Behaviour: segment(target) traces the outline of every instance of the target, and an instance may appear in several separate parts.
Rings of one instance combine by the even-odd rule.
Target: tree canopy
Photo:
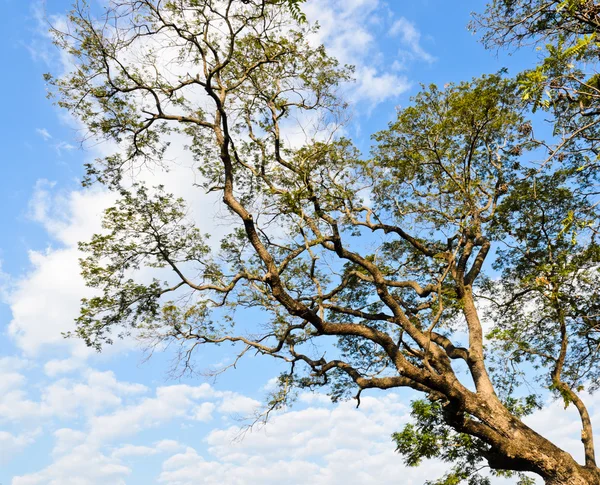
[[[435,484],[489,483],[481,468],[531,484],[523,472],[537,473],[548,483],[586,484],[599,482],[591,420],[580,391],[598,387],[598,257],[593,182],[594,127],[577,128],[593,105],[593,92],[580,112],[572,100],[543,102],[531,72],[514,81],[501,72],[447,86],[425,86],[385,129],[373,135],[373,149],[367,157],[337,131],[347,109],[338,89],[354,73],[309,39],[313,28],[302,15],[300,0],[118,0],[96,17],[85,2],[75,4],[67,31],[54,31],[57,45],[72,57],[74,68],[62,76],[47,76],[58,104],[79,118],[92,137],[115,142],[116,152],[87,166],[86,184],[102,183],[120,196],[116,204],[105,212],[103,232],[81,244],[83,276],[98,295],[83,301],[76,334],[98,349],[116,337],[133,333],[156,343],[180,343],[185,366],[204,344],[235,343],[236,359],[253,350],[288,364],[266,412],[283,406],[296,388],[326,388],[334,400],[360,394],[364,389],[412,388],[423,396],[412,403],[414,422],[392,436],[409,466],[435,456],[456,466]],[[523,41],[541,34],[567,51],[595,33],[573,27],[589,9],[580,2],[497,1],[480,20],[487,30],[485,42]],[[231,232],[217,243],[188,215],[187,201],[136,176],[141,166],[168,167],[169,139],[185,139],[202,181],[199,189],[219,194],[232,220]],[[539,398],[521,387],[524,368],[564,401],[575,405],[581,417],[584,465],[521,421],[541,404]],[[558,157],[565,144],[551,147],[549,160],[537,158],[552,142],[537,139],[528,117],[532,99],[535,106],[557,110],[556,129],[568,133],[569,157]],[[301,145],[289,142],[285,132],[305,119],[312,128]],[[250,329],[240,323],[240,310],[259,310],[263,324]],[[551,78],[575,82],[577,65]],[[550,80],[547,61],[533,71]],[[503,11],[502,23],[489,20]]]
[[[484,13],[475,16],[471,26],[476,31],[481,31],[483,43],[489,48],[534,48],[541,53],[538,64],[520,75],[523,98],[531,103],[533,110],[541,109],[554,115],[553,124],[554,138],[548,141],[548,156],[568,160],[581,171],[597,171],[600,86],[597,69],[599,49],[598,36],[600,32],[600,7],[596,2],[584,0],[492,0]]]

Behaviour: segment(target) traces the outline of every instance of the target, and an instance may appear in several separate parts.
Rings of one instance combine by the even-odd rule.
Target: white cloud
[[[4,303],[7,301],[9,292],[10,292],[10,288],[12,283],[12,279],[10,275],[4,271],[2,267],[3,263],[0,259],[0,303]]]
[[[176,419],[193,419],[194,415],[191,410],[198,412],[197,401],[210,399],[215,397],[215,393],[211,386],[205,383],[198,386],[180,385],[165,386],[157,388],[155,397],[143,399],[140,403],[121,407],[113,413],[99,416],[95,416],[90,419],[90,428],[88,440],[94,443],[106,443],[127,436],[134,435],[144,429],[158,426]]]
[[[394,22],[388,32],[390,36],[399,38],[402,46],[402,48],[399,52],[399,57],[409,60],[418,60],[430,63],[435,62],[435,57],[425,51],[421,44],[421,34],[413,23],[409,21],[405,18],[401,17]]]
[[[261,407],[262,403],[250,398],[232,392],[225,394],[221,404],[218,409],[220,413],[244,417],[250,417],[254,415],[257,410]]]
[[[213,405],[204,401],[208,399],[218,399],[220,395],[207,384],[197,386],[175,385],[157,388],[155,397],[139,399],[138,395],[146,390],[146,386],[118,381],[112,373],[89,370],[85,382],[72,382],[64,379],[53,383],[42,391],[40,402],[30,401],[32,410],[38,413],[37,417],[71,417],[70,423],[76,424],[75,417],[87,417],[84,429],[60,428],[54,432],[55,443],[52,453],[53,463],[39,471],[16,477],[12,480],[12,485],[84,485],[125,484],[125,479],[131,472],[131,467],[125,460],[160,454],[174,454],[185,448],[176,441],[169,439],[158,440],[153,446],[120,444],[110,451],[112,443],[128,436],[133,436],[144,430],[179,421],[194,419],[194,409],[203,403]],[[16,437],[7,433],[1,433],[0,443],[21,441],[28,444],[31,440],[25,435]],[[136,403],[125,404],[133,399]],[[0,406],[0,415],[5,410]]]
[[[310,483],[328,485],[355,483],[368,484],[387,484],[398,483],[398,477],[402,476],[405,484],[421,484],[424,478],[422,470],[406,468],[396,453],[390,437],[391,431],[398,429],[407,418],[405,406],[400,403],[396,394],[390,394],[382,398],[364,397],[362,408],[357,410],[352,402],[343,403],[332,408],[312,407],[275,416],[265,427],[245,434],[243,440],[234,440],[239,434],[239,427],[212,431],[207,438],[210,456],[205,458],[192,448],[173,456],[164,462],[159,482],[169,485],[212,484],[225,483],[238,485],[269,484],[301,484]],[[442,474],[445,466],[430,462],[429,472]],[[314,399],[320,403],[324,399]]]
[[[326,405],[331,404],[331,398],[328,396],[320,393],[314,392],[303,392],[299,395],[298,399],[302,402],[310,404],[316,403]]]
[[[28,356],[35,357],[45,350],[61,350],[61,359],[48,362],[46,369],[47,373],[56,375],[74,370],[84,360],[94,353],[80,339],[65,339],[63,333],[75,330],[75,319],[78,315],[81,299],[92,296],[94,292],[86,286],[80,274],[78,242],[89,239],[93,234],[101,230],[101,218],[104,209],[113,203],[116,197],[105,190],[74,191],[67,193],[57,192],[55,183],[45,180],[38,180],[29,207],[29,217],[43,226],[59,247],[29,251],[30,270],[19,278],[14,278],[5,298],[11,309],[12,319],[8,327],[8,334],[17,346]],[[126,347],[132,343],[120,341],[115,349]],[[68,357],[64,358],[66,348]]]
[[[70,143],[65,141],[57,141],[51,145],[56,152],[59,156],[63,154],[63,152],[67,152],[75,150],[77,147]],[[36,132],[44,141],[48,141],[54,138],[49,132],[46,128],[37,128]]]
[[[216,407],[214,403],[210,402],[205,402],[195,408],[192,412],[193,418],[198,421],[207,422],[213,419],[213,415],[212,414]]]
[[[111,371],[107,372],[88,371],[85,382],[78,382],[68,379],[62,379],[52,382],[41,390],[39,400],[33,400],[25,389],[26,379],[22,374],[14,373],[0,373],[3,391],[0,395],[0,421],[9,421],[27,423],[55,417],[64,419],[95,415],[95,413],[104,412],[121,404],[123,396],[133,396],[143,393],[147,390],[145,386],[139,384],[119,382]]]
[[[128,477],[149,458],[163,456],[163,467],[157,482],[169,485],[181,485],[221,483],[245,485],[277,483],[303,484],[308,482],[322,485],[352,483],[393,484],[400,475],[406,484],[416,484],[443,475],[446,465],[433,461],[417,469],[405,468],[389,436],[410,419],[406,399],[392,392],[375,396],[363,396],[360,409],[356,409],[354,401],[334,405],[321,393],[301,393],[299,401],[309,407],[275,415],[267,425],[244,434],[241,440],[239,426],[214,427],[225,421],[213,417],[227,418],[233,413],[248,414],[258,402],[250,398],[230,391],[218,391],[208,384],[194,386],[177,384],[158,387],[152,397],[146,397],[147,387],[118,380],[113,373],[86,370],[76,377],[54,381],[40,391],[39,400],[34,400],[25,393],[28,363],[19,359],[0,359],[0,381],[5,385],[0,398],[0,413],[6,420],[16,422],[25,419],[31,429],[0,431],[0,448],[21,452],[40,435],[39,427],[51,427],[56,419],[69,419],[69,427],[55,429],[54,436],[53,463],[45,468],[14,479],[12,485],[130,483]],[[527,423],[581,460],[580,427],[576,411],[571,407],[565,411],[561,402],[554,402],[527,419]],[[215,422],[204,438],[206,449],[192,448],[172,439],[155,440],[161,436],[168,439],[176,429],[192,426],[207,430],[200,422]],[[600,397],[585,395],[594,422],[599,421]],[[150,444],[123,442],[152,430]],[[507,482],[496,479],[493,483],[500,485]]]
[[[70,451],[84,442],[86,436],[84,432],[68,428],[62,428],[54,431],[55,441],[55,445],[52,451],[52,455],[63,455],[70,452]]]
[[[262,387],[262,390],[267,391],[273,391],[278,388],[279,378],[277,377],[273,377],[268,380],[266,384]]]
[[[318,21],[320,29],[314,39],[314,43],[323,43],[327,48],[329,53],[342,63],[356,66],[356,83],[351,86],[348,93],[350,100],[355,103],[366,102],[370,109],[382,102],[396,97],[410,88],[410,82],[406,77],[397,75],[389,68],[376,39],[381,36],[382,17],[386,17],[389,13],[385,5],[376,0],[357,0],[347,1],[313,0],[308,2],[304,8],[310,21]]]
[[[18,347],[28,356],[38,356],[44,351],[60,351],[60,358],[48,364],[47,372],[52,373],[68,372],[95,353],[79,339],[65,339],[62,334],[75,329],[75,319],[78,315],[81,299],[96,294],[86,286],[80,272],[79,260],[83,255],[78,249],[78,242],[89,240],[94,234],[102,231],[101,224],[103,211],[115,203],[116,195],[106,190],[97,188],[89,190],[60,191],[54,182],[40,179],[36,184],[29,208],[29,217],[43,226],[57,247],[50,246],[44,250],[29,250],[31,269],[19,278],[13,278],[4,298],[11,308],[12,318],[8,328],[8,333]],[[221,217],[221,223],[214,222],[222,206],[214,195],[207,196],[195,185],[196,179],[190,154],[185,151],[182,142],[173,144],[174,148],[167,155],[179,161],[170,172],[147,170],[139,175],[151,186],[162,184],[188,201],[190,208],[190,217],[195,217],[200,229],[211,228],[214,243],[218,245],[221,236],[230,229]],[[103,353],[116,353],[139,344],[133,339],[117,340],[113,346],[106,346]],[[138,276],[151,278],[157,274],[156,270],[149,270]]]
[[[73,352],[85,355],[86,351],[82,341],[65,340],[61,333],[73,330],[81,298],[90,294],[86,289],[81,277],[75,248],[70,248],[44,252],[30,251],[29,256],[32,269],[27,276],[15,284],[15,288],[8,297],[13,317],[8,329],[9,336],[15,341],[16,345],[28,355],[33,356],[39,353],[44,346],[70,347]]]
[[[56,190],[56,182],[41,179],[36,182],[33,195],[29,205],[29,214],[34,221],[40,223],[52,237],[67,248],[75,248],[79,242],[88,238],[95,233],[101,231],[101,221],[104,210],[115,202],[116,196],[108,191],[100,188],[88,190],[77,190],[65,193]]]
[[[181,450],[184,447],[180,443],[174,440],[162,440],[154,444],[156,450],[160,453],[173,453]]]
[[[63,152],[69,152],[77,149],[75,148],[78,148],[70,143],[63,141],[61,141],[53,145],[53,147],[56,152],[59,156],[63,154]]]
[[[35,441],[36,438],[41,432],[40,428],[36,430],[15,435],[5,431],[0,430],[0,464],[8,462],[12,457],[20,452]]]
[[[391,97],[395,97],[407,91],[411,87],[410,83],[406,77],[388,73],[379,74],[374,68],[368,67],[364,67],[356,72],[356,76],[358,80],[358,84],[352,95],[355,101],[367,100],[373,104],[377,104],[382,102]]]
[[[49,133],[47,129],[43,128],[38,128],[37,130],[36,128],[36,133],[44,139],[44,141],[47,141],[53,138],[51,134]]]
[[[119,382],[111,371],[105,372],[89,371],[86,383],[75,383],[67,379],[62,379],[53,383],[42,392],[42,410],[49,414],[67,417],[77,417],[83,415],[92,415],[100,411],[104,411],[109,408],[118,407],[122,402],[122,396],[143,394],[147,391],[147,387],[139,384]]]
[[[4,370],[0,369],[0,395],[6,394],[8,392],[14,389],[21,388],[26,381],[25,375],[14,371]]]
[[[106,455],[86,443],[69,450],[68,454],[59,457],[52,464],[40,471],[27,475],[14,477],[11,485],[100,485],[109,483],[113,485],[125,485],[125,477],[131,473],[131,469],[127,466],[121,464],[119,460]]]
[[[24,374],[4,368],[0,367],[0,423],[7,422],[15,422],[23,418],[27,418],[40,415],[40,403],[30,400],[25,392],[24,388],[27,383],[27,379]]]
[[[74,358],[70,358],[66,359],[54,359],[49,361],[44,364],[44,373],[50,377],[55,377],[64,374],[68,374],[80,369],[83,364],[81,360],[78,360]]]
[[[26,384],[24,377],[14,378],[6,394],[19,393],[12,401],[12,410],[21,410],[14,416],[4,414],[5,408],[0,407],[0,413],[9,419],[18,418],[51,426],[55,419],[68,420],[69,426],[54,430],[53,462],[44,468],[13,479],[12,485],[28,485],[41,484],[94,485],[130,483],[128,477],[150,457],[166,455],[162,473],[156,481],[169,484],[221,483],[234,484],[302,483],[331,484],[348,482],[352,477],[362,477],[360,483],[386,483],[386,477],[396,476],[405,469],[393,449],[389,434],[407,420],[407,410],[396,394],[390,394],[380,398],[364,397],[358,411],[353,402],[332,406],[324,395],[304,394],[300,402],[308,402],[312,407],[275,416],[265,427],[246,433],[243,440],[233,441],[240,436],[240,427],[214,428],[204,438],[209,452],[208,458],[172,439],[133,444],[122,441],[153,430],[153,436],[167,436],[175,430],[201,420],[205,422],[217,413],[224,419],[233,414],[250,414],[259,403],[250,397],[229,391],[217,391],[207,383],[196,386],[180,384],[157,387],[153,396],[147,398],[145,386],[118,380],[113,373],[88,369],[73,378],[54,381],[40,391],[39,400],[32,400],[23,389]],[[34,440],[36,430],[18,435],[2,432],[3,442],[29,444]]]
[[[185,447],[175,440],[163,440],[158,442],[153,446],[147,446],[125,445],[121,446],[115,450],[112,454],[113,457],[118,458],[141,457],[150,456],[167,453],[175,453],[184,449]]]
[[[112,456],[117,458],[132,457],[136,457],[156,455],[157,451],[155,448],[146,446],[124,445],[119,448],[112,453]]]
[[[112,373],[87,370],[85,382],[63,379],[54,382],[42,390],[39,401],[29,401],[27,416],[48,419],[54,416],[76,422],[75,418],[86,417],[84,429],[61,428],[54,431],[55,443],[52,453],[54,462],[42,470],[14,478],[12,485],[57,484],[79,484],[99,485],[107,483],[121,484],[132,471],[130,460],[162,454],[178,453],[186,448],[173,439],[158,440],[152,446],[121,443],[124,438],[138,435],[142,431],[154,428],[180,426],[185,422],[210,420],[218,408],[222,414],[234,410],[245,410],[256,401],[232,392],[216,391],[207,383],[196,386],[182,385],[170,385],[157,388],[153,397],[138,397],[147,390],[145,386],[119,381]],[[26,441],[26,436],[16,437],[6,433],[0,435],[0,441],[11,442],[17,440]],[[22,408],[26,397],[23,392],[20,402],[12,401],[15,407]],[[0,415],[5,410],[0,405]]]
[[[50,206],[52,201],[50,192],[56,183],[45,179],[41,179],[36,182],[33,194],[29,202],[29,217],[36,222],[44,223],[49,217]]]
[[[66,348],[81,360],[92,353],[80,340],[65,340],[62,333],[74,330],[74,321],[78,314],[81,298],[90,296],[94,293],[87,288],[80,274],[79,261],[81,255],[77,248],[77,243],[90,237],[101,229],[101,213],[114,199],[114,195],[102,190],[74,191],[67,194],[54,193],[55,183],[41,179],[36,185],[29,207],[29,217],[43,226],[51,237],[61,245],[55,249],[50,247],[44,251],[29,250],[31,269],[22,277],[13,281],[5,299],[12,310],[12,319],[8,328],[8,334],[26,355],[37,356],[45,347]],[[59,370],[57,362],[49,363],[48,372],[65,372],[66,360]],[[74,359],[71,364],[76,365]]]
[[[37,62],[42,62],[47,65],[52,65],[60,55],[51,42],[51,38],[48,22],[55,27],[60,28],[65,27],[65,18],[61,16],[48,15],[45,6],[44,0],[35,0],[31,2],[31,12],[36,23],[35,34],[37,35],[31,37],[29,44],[25,45],[32,59]]]
[[[163,470],[157,482],[172,485],[179,485],[214,484],[225,483],[233,485],[252,484],[279,484],[316,483],[312,481],[319,469],[317,465],[308,462],[296,461],[283,461],[273,462],[258,458],[247,463],[248,467],[245,474],[242,468],[214,461],[205,461],[193,448],[188,448],[186,452],[173,456],[163,464]]]
[[[181,485],[206,483],[206,480],[212,477],[216,478],[220,468],[220,463],[211,462],[206,462],[203,458],[198,455],[194,449],[188,448],[185,453],[174,455],[163,463],[163,472],[158,481],[162,483],[167,483],[170,485]],[[233,485],[236,483],[230,475],[228,483]],[[222,474],[219,479],[223,479]]]
[[[379,0],[345,0],[342,2],[338,2],[338,5],[342,8],[342,17],[353,17],[359,14],[369,14],[373,12],[380,4]]]

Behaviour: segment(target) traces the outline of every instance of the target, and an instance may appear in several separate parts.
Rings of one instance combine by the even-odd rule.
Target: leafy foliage
[[[489,48],[506,47],[519,47],[532,44],[544,52],[538,64],[519,75],[523,99],[529,102],[534,110],[541,109],[554,115],[553,128],[557,142],[548,145],[548,159],[555,158],[579,170],[580,174],[595,177],[598,149],[598,111],[599,89],[597,69],[597,61],[600,50],[598,35],[600,31],[600,9],[596,2],[581,0],[518,0],[514,1],[492,0],[484,13],[476,16],[471,27],[482,31],[484,44]]]
[[[426,485],[456,485],[463,483],[470,485],[487,485],[491,483],[489,477],[480,473],[486,469],[485,457],[489,452],[489,446],[480,440],[468,434],[457,432],[448,426],[444,418],[444,406],[438,402],[433,402],[421,400],[411,402],[412,409],[411,413],[414,423],[406,424],[402,431],[392,435],[399,452],[403,455],[405,463],[409,466],[419,466],[423,459],[430,459],[435,458],[453,465],[452,470],[440,479],[426,482]],[[535,483],[525,474],[492,470],[492,475],[510,478],[516,477],[519,485],[531,485]]]
[[[121,197],[115,206],[106,210],[103,225],[106,233],[94,236],[90,242],[80,244],[80,249],[89,255],[81,261],[82,273],[88,286],[101,289],[101,296],[83,300],[81,314],[77,321],[77,333],[89,345],[99,349],[103,340],[111,341],[109,330],[117,322],[126,327],[135,327],[140,324],[150,324],[160,317],[161,311],[172,320],[177,311],[168,303],[164,308],[159,301],[161,296],[182,286],[183,281],[171,286],[155,278],[149,285],[136,282],[132,276],[139,268],[172,268],[182,263],[195,262],[201,264],[204,271],[198,276],[206,282],[217,283],[223,275],[216,266],[207,260],[210,250],[198,229],[185,222],[184,199],[176,199],[158,186],[156,194],[151,194],[144,186],[134,186],[132,191],[122,190]]]

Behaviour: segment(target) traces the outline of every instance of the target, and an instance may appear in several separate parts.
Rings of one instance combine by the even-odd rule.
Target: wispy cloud
[[[51,134],[49,133],[47,129],[43,128],[38,128],[37,130],[36,128],[36,133],[44,139],[44,141],[47,141],[53,138]]]
[[[57,140],[51,145],[59,156],[65,152],[74,151],[77,147],[65,141]],[[47,142],[55,139],[46,128],[37,128],[36,132],[43,140]]]
[[[75,146],[69,143],[64,141],[60,141],[60,142],[54,145],[54,148],[58,154],[58,155],[62,155],[63,152],[75,150],[76,148]]]
[[[401,44],[399,55],[403,60],[417,60],[431,63],[435,61],[435,57],[428,53],[421,45],[421,34],[415,25],[404,17],[399,17],[392,25],[388,32],[388,35],[399,39]]]

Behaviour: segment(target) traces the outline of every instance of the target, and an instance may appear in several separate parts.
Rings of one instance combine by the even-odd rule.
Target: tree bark
[[[547,484],[558,485],[600,485],[600,469],[592,465],[585,466],[580,464],[569,454],[509,413],[496,396],[481,396],[474,394],[465,397],[462,405],[457,403],[454,410],[452,404],[446,407],[446,421],[457,430],[475,436],[488,443],[491,448],[490,453],[485,456],[491,468],[501,470],[528,471],[539,475]]]
[[[600,470],[596,468],[592,470],[581,466],[582,470],[565,474],[558,474],[552,477],[546,478],[544,483],[547,485],[600,485]]]
[[[527,471],[535,473],[542,477],[546,485],[600,485],[600,469],[592,466],[584,466],[576,462],[570,454],[562,450],[545,438],[523,424],[524,429],[514,433],[515,439],[505,438],[504,442],[498,448],[502,449],[498,456],[493,455],[487,458],[491,468],[498,469],[509,469],[517,471]]]

